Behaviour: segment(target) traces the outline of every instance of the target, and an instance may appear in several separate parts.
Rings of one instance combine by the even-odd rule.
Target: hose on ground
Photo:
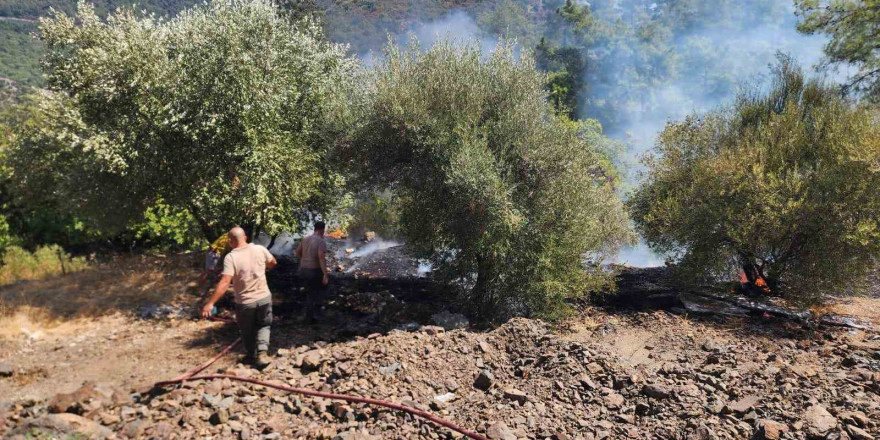
[[[296,394],[335,400],[341,400],[353,403],[360,403],[380,406],[395,410],[406,412],[457,432],[475,440],[488,440],[486,437],[461,427],[449,421],[436,416],[426,411],[396,403],[372,398],[331,393],[327,393],[313,390],[292,387],[261,380],[239,376],[220,374],[193,376],[187,379],[183,379],[160,382],[155,385],[164,386],[183,382],[187,380],[218,380],[226,379],[274,388]]]
[[[301,395],[358,403],[380,406],[395,410],[406,412],[457,432],[474,440],[489,440],[484,436],[468,430],[442,418],[436,416],[426,411],[396,403],[372,398],[331,393],[293,387],[255,379],[232,375],[218,374],[195,376],[234,348],[241,342],[241,338],[239,338],[216,355],[204,363],[171,380],[157,382],[154,387],[163,387],[180,383],[190,380],[209,380],[226,379],[269,387]],[[234,320],[213,316],[209,320],[233,324]]]

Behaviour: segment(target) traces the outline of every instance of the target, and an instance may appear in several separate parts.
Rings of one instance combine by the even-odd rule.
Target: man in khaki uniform
[[[272,297],[267,284],[265,271],[273,269],[277,265],[277,261],[265,247],[247,242],[246,234],[242,228],[236,227],[228,232],[231,250],[224,259],[222,277],[211,297],[202,309],[202,317],[209,317],[214,304],[222,297],[232,281],[234,287],[236,308],[236,319],[247,354],[246,360],[263,369],[272,362],[267,353],[269,345],[270,331],[272,320]]]

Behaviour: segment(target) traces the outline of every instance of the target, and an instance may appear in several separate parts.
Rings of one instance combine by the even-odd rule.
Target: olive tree
[[[702,281],[730,276],[742,269],[752,282],[764,277],[772,290],[796,299],[814,300],[827,293],[856,292],[880,257],[880,126],[877,115],[840,97],[834,87],[817,80],[806,79],[801,68],[783,56],[774,70],[774,82],[768,92],[752,91],[742,93],[731,107],[669,124],[659,137],[656,154],[648,159],[646,180],[629,201],[637,227],[656,250],[676,256],[684,270]]]
[[[469,304],[485,317],[518,314],[551,316],[563,310],[565,301],[605,284],[612,275],[601,270],[602,259],[630,239],[626,215],[615,191],[612,165],[589,143],[598,128],[595,124],[581,124],[558,118],[546,100],[543,78],[528,55],[517,58],[512,46],[501,44],[491,54],[482,53],[477,44],[460,47],[442,41],[423,54],[415,42],[408,48],[387,47],[384,60],[368,75],[371,89],[363,109],[363,120],[351,148],[363,181],[379,187],[391,187],[400,200],[399,214],[402,234],[421,257],[429,258],[437,275],[459,286]]]
[[[118,213],[127,205],[149,206],[149,202],[160,199],[169,206],[187,209],[200,223],[207,236],[212,229],[236,224],[272,232],[295,227],[302,207],[323,208],[341,179],[323,160],[333,138],[333,123],[345,115],[344,103],[338,99],[349,85],[354,61],[345,55],[345,47],[325,42],[319,25],[311,20],[291,21],[270,0],[218,0],[187,10],[168,21],[123,8],[102,21],[88,4],[80,3],[75,17],[58,13],[40,22],[40,35],[48,50],[44,64],[52,101],[63,106],[62,117],[45,136],[61,142],[20,152],[32,166],[55,154],[53,144],[90,162],[85,171],[59,177],[73,179],[60,187],[89,186],[90,169],[118,185],[84,206],[98,204]],[[136,216],[143,210],[122,211]],[[105,216],[107,209],[89,214]]]

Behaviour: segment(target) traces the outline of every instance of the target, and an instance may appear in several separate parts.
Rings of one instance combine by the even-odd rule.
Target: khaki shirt
[[[320,268],[319,251],[323,251],[326,252],[326,243],[321,236],[313,234],[302,239],[301,244],[302,254],[299,268],[311,269]]]
[[[265,247],[251,243],[245,247],[232,250],[225,256],[222,275],[232,276],[235,295],[235,303],[240,304],[247,304],[252,303],[271,295],[267,284],[265,272],[266,264],[274,259],[272,255]]]

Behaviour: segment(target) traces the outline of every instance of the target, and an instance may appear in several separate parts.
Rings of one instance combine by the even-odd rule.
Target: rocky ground
[[[354,276],[337,278],[325,321],[313,326],[302,325],[293,305],[280,314],[273,331],[274,364],[260,372],[237,363],[231,354],[205,371],[255,378],[296,387],[384,399],[431,412],[493,439],[820,439],[880,439],[880,335],[874,331],[821,326],[815,327],[765,314],[742,317],[696,316],[679,307],[642,311],[615,308],[586,308],[576,317],[553,327],[537,320],[515,319],[489,331],[475,330],[453,313],[436,314],[444,304],[441,295],[415,278],[396,284]],[[363,405],[299,396],[269,388],[225,379],[209,382],[193,381],[162,389],[152,389],[150,380],[128,388],[114,382],[92,381],[75,391],[41,399],[0,399],[0,432],[10,438],[53,438],[49,433],[81,433],[85,438],[398,439],[461,438],[453,432],[401,412]],[[150,319],[156,341],[173,332],[178,335],[194,326],[213,326],[217,351],[235,337],[219,323],[208,324],[159,316]],[[276,291],[296,291],[295,282],[276,274]],[[175,362],[168,379],[189,369]]]

